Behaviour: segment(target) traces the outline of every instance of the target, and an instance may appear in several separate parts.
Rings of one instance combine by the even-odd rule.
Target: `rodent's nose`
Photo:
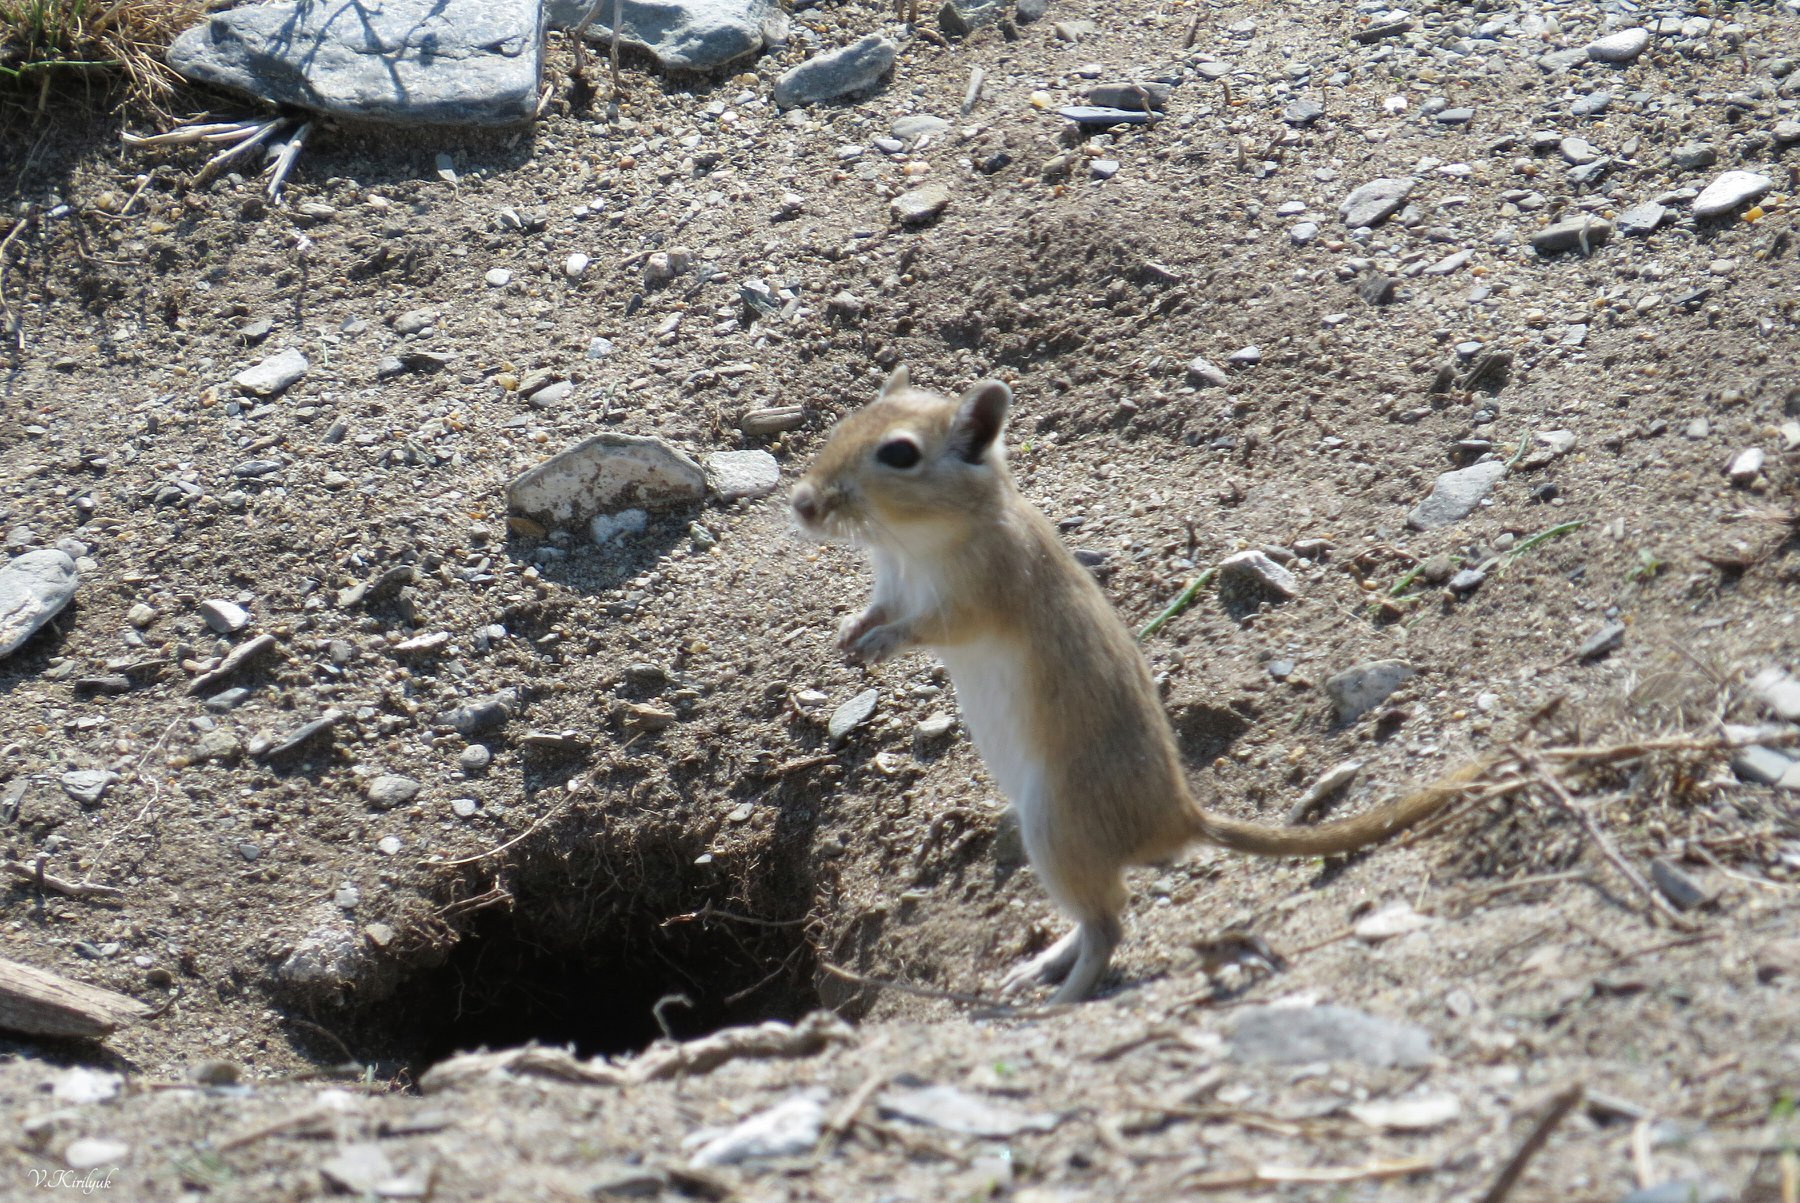
[[[819,515],[819,503],[817,489],[808,482],[803,481],[794,488],[790,500],[793,511],[802,522],[811,523],[816,521]]]

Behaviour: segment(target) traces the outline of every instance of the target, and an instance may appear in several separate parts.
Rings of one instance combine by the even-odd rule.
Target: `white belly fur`
[[[982,640],[968,645],[935,648],[954,681],[965,722],[992,779],[1019,812],[1023,827],[1031,829],[1041,807],[1044,766],[1032,738],[1023,651],[998,640]]]

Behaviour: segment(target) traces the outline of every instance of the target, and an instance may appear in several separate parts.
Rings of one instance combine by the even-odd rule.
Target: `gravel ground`
[[[630,59],[618,108],[573,83],[558,45],[544,119],[516,135],[319,129],[277,208],[235,174],[193,187],[200,158],[119,150],[120,117],[76,111],[6,127],[4,302],[19,334],[0,396],[0,532],[6,556],[60,547],[82,571],[76,601],[0,666],[0,834],[15,871],[0,954],[136,997],[156,1014],[98,1044],[7,1043],[0,1078],[0,1176],[8,1191],[105,1184],[110,1198],[613,1197],[824,1199],[1478,1198],[1577,1082],[1509,1199],[1608,1200],[1676,1181],[1666,1198],[1792,1199],[1800,1008],[1800,828],[1786,772],[1782,672],[1800,672],[1796,167],[1800,162],[1800,6],[1513,2],[1426,6],[1052,2],[952,39],[863,3],[802,8],[787,46],[727,77],[661,79]],[[506,482],[596,432],[655,436],[694,456],[764,451],[790,482],[832,425],[899,363],[937,390],[999,374],[1018,394],[1008,450],[1025,493],[1057,521],[1134,628],[1155,619],[1204,568],[1256,548],[1294,575],[1295,597],[1212,589],[1145,640],[1200,789],[1219,810],[1279,822],[1307,786],[1347,759],[1363,762],[1335,814],[1492,752],[1491,791],[1416,840],[1332,863],[1257,863],[1207,850],[1134,876],[1127,939],[1103,997],[1074,1011],[998,1013],[936,995],[982,995],[1059,931],[960,729],[947,677],[923,655],[869,672],[840,663],[831,637],[868,588],[855,555],[797,539],[778,494],[675,504],[606,539],[507,517]],[[659,1079],[576,1060],[824,1008],[852,1025],[793,1057],[749,1056]],[[809,55],[879,31],[902,46],[892,76],[863,98],[778,111],[774,80]],[[1342,670],[1387,659],[1418,670],[1364,714],[1340,723],[1324,684]],[[1058,109],[1105,99],[1167,106],[1155,123],[1082,131]],[[533,1041],[576,1051],[473,1066],[418,1083],[447,1054]],[[778,1107],[770,1157],[708,1136]],[[1720,747],[1721,723],[1772,726],[1762,760]],[[830,719],[871,688],[874,708],[837,738]],[[39,891],[48,875],[119,896]]]

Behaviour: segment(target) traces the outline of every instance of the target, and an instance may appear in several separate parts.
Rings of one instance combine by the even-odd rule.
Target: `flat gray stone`
[[[1622,65],[1634,62],[1650,44],[1651,35],[1649,30],[1640,27],[1618,31],[1597,39],[1586,46],[1586,54],[1591,61]]]
[[[1233,554],[1219,564],[1219,579],[1221,586],[1234,586],[1270,594],[1282,598],[1293,598],[1299,593],[1300,585],[1294,574],[1260,550],[1252,549]]]
[[[775,103],[782,108],[810,105],[841,98],[873,88],[892,67],[898,50],[896,43],[880,35],[872,34],[844,47],[820,53],[782,74],[776,81],[774,95]]]
[[[422,790],[422,783],[414,779],[400,775],[384,774],[371,779],[365,787],[365,796],[371,805],[379,810],[388,810],[411,801]]]
[[[1231,1039],[1230,1055],[1233,1060],[1246,1063],[1299,1064],[1318,1062],[1354,1061],[1378,1067],[1420,1068],[1429,1065],[1434,1057],[1431,1035],[1422,1028],[1338,1006],[1258,1006],[1241,1011]]]
[[[621,44],[650,53],[664,68],[698,71],[710,70],[760,51],[770,39],[771,22],[777,15],[769,0],[624,0],[620,14]],[[550,0],[547,6],[550,26],[573,30],[589,8],[591,0]],[[601,0],[595,19],[586,29],[585,39],[611,45],[613,0]]]
[[[1627,629],[1624,623],[1615,621],[1604,625],[1582,642],[1575,655],[1577,661],[1583,663],[1608,655],[1622,646]]]
[[[951,196],[948,186],[938,182],[930,182],[907,191],[890,201],[890,210],[894,218],[903,225],[917,225],[929,222],[936,218],[950,204]]]
[[[1576,166],[1593,163],[1603,157],[1602,152],[1586,140],[1578,137],[1565,137],[1559,142],[1559,152],[1565,161]]]
[[[1086,98],[1094,106],[1128,110],[1142,110],[1147,104],[1150,109],[1163,110],[1173,94],[1170,84],[1124,82],[1098,84],[1088,90]]]
[[[1226,372],[1203,357],[1194,357],[1187,366],[1186,375],[1188,384],[1195,387],[1209,386],[1222,388],[1230,386],[1230,379]]]
[[[1628,236],[1647,236],[1660,226],[1667,214],[1667,209],[1662,205],[1652,201],[1639,204],[1618,214],[1617,227],[1620,232]]]
[[[1403,683],[1415,675],[1417,670],[1401,660],[1382,660],[1359,664],[1335,674],[1323,683],[1323,689],[1332,702],[1339,724],[1350,723],[1378,705]]]
[[[269,397],[281,393],[304,377],[310,367],[309,359],[299,350],[290,348],[282,351],[239,373],[232,381],[243,391],[257,397]]]
[[[200,603],[198,609],[201,617],[214,632],[220,634],[236,634],[248,627],[251,617],[248,612],[233,602],[223,599],[209,599]]]
[[[1800,680],[1780,669],[1770,668],[1756,675],[1750,682],[1750,687],[1756,698],[1785,721],[1800,723]]]
[[[118,773],[105,770],[76,770],[62,774],[60,784],[66,794],[72,799],[85,806],[90,806],[98,804],[110,786],[121,779]]]
[[[1152,113],[1141,108],[1132,109],[1116,108],[1097,105],[1077,105],[1059,108],[1057,112],[1061,116],[1083,126],[1102,128],[1120,124],[1132,125],[1150,123]]]
[[[1027,1131],[1048,1131],[1057,1126],[1058,1118],[1055,1114],[1025,1112],[1009,1103],[986,1098],[947,1084],[895,1086],[877,1099],[877,1108],[884,1115],[962,1135],[1005,1140]]]
[[[1718,154],[1714,147],[1706,143],[1687,143],[1676,148],[1671,154],[1671,163],[1684,170],[1700,170],[1711,166],[1717,162]]]
[[[810,1091],[794,1096],[775,1106],[755,1114],[703,1144],[692,1156],[690,1164],[699,1169],[760,1160],[801,1156],[811,1151],[819,1141],[825,1119],[822,1090],[816,1095]]]
[[[945,0],[938,13],[939,24],[944,33],[952,37],[963,38],[981,28],[998,22],[1005,12],[1004,6],[997,0]]]
[[[1308,99],[1298,99],[1291,102],[1284,108],[1282,116],[1284,122],[1297,126],[1308,126],[1324,115],[1325,109],[1321,103]]]
[[[1339,212],[1344,225],[1350,228],[1378,225],[1402,207],[1418,181],[1412,177],[1376,179],[1356,188],[1340,203]]]
[[[1747,203],[1757,200],[1770,191],[1773,185],[1769,177],[1754,172],[1733,170],[1723,173],[1707,186],[1694,201],[1692,211],[1696,218],[1710,218],[1724,215]]]
[[[10,655],[60,612],[74,596],[79,582],[79,574],[73,559],[61,550],[46,549],[23,553],[0,568],[0,659]]]
[[[501,727],[518,711],[520,699],[517,691],[508,689],[491,695],[473,698],[449,710],[442,715],[440,721],[446,723],[466,739],[471,739]]]
[[[778,487],[780,478],[779,464],[772,455],[762,450],[718,451],[705,458],[704,467],[710,491],[721,500],[762,497],[771,493]]]
[[[890,131],[896,138],[910,142],[922,137],[937,135],[951,129],[951,122],[929,114],[914,114],[898,118],[890,125]]]
[[[706,476],[698,463],[660,438],[607,433],[588,438],[520,475],[507,488],[509,511],[532,518],[547,527],[571,529],[585,525],[596,515],[636,507],[650,509],[696,504],[706,497]]]
[[[1407,526],[1417,530],[1432,530],[1455,523],[1470,514],[1506,472],[1505,463],[1490,461],[1442,474],[1437,478],[1432,491],[1407,517]]]
[[[828,720],[828,734],[833,741],[841,740],[870,717],[875,711],[879,697],[879,690],[869,689],[855,696],[837,708]]]
[[[1612,224],[1603,219],[1586,215],[1556,223],[1536,232],[1532,237],[1532,246],[1539,254],[1553,254],[1584,248],[1589,251],[1607,241],[1613,230]]]
[[[166,57],[171,68],[191,80],[248,93],[275,104],[287,104],[341,117],[409,124],[497,125],[528,122],[535,116],[543,55],[544,6],[496,0],[278,0],[226,10],[177,36]]]

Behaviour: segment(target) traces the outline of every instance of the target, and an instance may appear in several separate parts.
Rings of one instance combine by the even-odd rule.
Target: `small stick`
[[[1361,1166],[1329,1166],[1307,1167],[1259,1166],[1247,1171],[1229,1172],[1186,1181],[1187,1189],[1201,1191],[1242,1189],[1248,1187],[1280,1183],[1303,1184],[1334,1184],[1399,1177],[1432,1171],[1439,1167],[1440,1161],[1426,1158],[1413,1158],[1396,1161],[1376,1162]]]
[[[1579,1082],[1563,1088],[1551,1101],[1549,1106],[1486,1192],[1480,1198],[1479,1203],[1501,1203],[1527,1167],[1532,1158],[1539,1152],[1553,1131],[1583,1098],[1584,1088]]]
[[[1800,730],[1760,734],[1741,739],[1677,737],[1636,741],[1628,744],[1595,746],[1553,746],[1540,749],[1538,755],[1555,760],[1579,760],[1602,763],[1633,759],[1657,751],[1730,751],[1753,745],[1782,746],[1800,741]]]
[[[309,120],[300,126],[299,130],[287,142],[277,157],[268,187],[267,193],[272,201],[279,201],[282,189],[290,172],[303,148],[307,137],[313,128],[314,122]]]
[[[567,794],[561,803],[547,811],[516,837],[498,846],[484,852],[446,861],[432,859],[421,863],[420,867],[437,868],[449,868],[475,863],[508,850],[533,834],[545,823],[568,807],[575,795]]]
[[[1633,1127],[1630,1143],[1634,1173],[1640,1190],[1647,1190],[1656,1184],[1651,1138],[1654,1114],[1646,1113],[1638,1118]]]
[[[678,914],[667,918],[660,923],[659,927],[668,927],[676,924],[720,918],[752,925],[777,928],[782,927],[804,926],[810,920],[805,917],[787,920],[770,920],[740,914],[715,907],[709,900],[700,910]]]
[[[85,882],[73,882],[44,872],[44,862],[41,858],[30,866],[11,859],[0,863],[0,869],[20,880],[32,882],[40,889],[47,889],[75,898],[91,898],[102,901],[123,902],[125,897],[123,890],[112,887]]]
[[[285,120],[280,118],[267,122],[255,133],[209,159],[193,181],[196,187],[203,185],[227,163],[263,142],[285,124]]]
[[[962,115],[967,116],[979,102],[985,81],[985,71],[978,66],[972,69],[969,81],[961,107]]]
[[[1202,13],[1197,7],[1195,12],[1186,30],[1183,40],[1183,50],[1191,48],[1196,40],[1199,29]]]
[[[1591,874],[1585,869],[1574,870],[1534,875],[1473,888],[1450,897],[1434,907],[1434,911],[1446,905],[1484,901],[1496,895],[1539,885],[1588,880]]]
[[[612,33],[610,62],[611,70],[612,100],[616,103],[622,94],[622,86],[620,72],[620,49],[623,0],[614,0],[612,20],[613,29]]]
[[[1523,763],[1527,764],[1556,797],[1563,807],[1575,817],[1590,840],[1613,867],[1678,929],[1693,931],[1694,923],[1683,915],[1613,847],[1589,811],[1567,789],[1560,780],[1535,756],[1513,747],[1510,752]]]
[[[671,993],[663,996],[651,1008],[653,1017],[665,1038],[672,1042],[679,1042],[664,1014],[666,1007],[680,1005],[691,1011],[695,1005],[685,993]]]
[[[861,974],[830,962],[821,962],[819,967],[833,976],[861,985],[891,989],[914,996],[985,1008],[980,1017],[1039,1018],[1060,1014],[1068,1009],[1069,1003],[1040,1008],[1023,1008],[975,994],[929,988],[893,979],[879,978]]]
[[[234,121],[184,126],[155,135],[138,135],[127,132],[121,134],[121,140],[124,145],[151,147],[170,145],[185,145],[217,135],[233,132],[246,137],[262,123],[257,121]]]
[[[889,1081],[890,1075],[887,1071],[875,1071],[866,1078],[827,1122],[824,1129],[824,1138],[820,1143],[816,1160],[822,1160],[844,1136],[856,1121],[858,1115],[876,1092]]]

